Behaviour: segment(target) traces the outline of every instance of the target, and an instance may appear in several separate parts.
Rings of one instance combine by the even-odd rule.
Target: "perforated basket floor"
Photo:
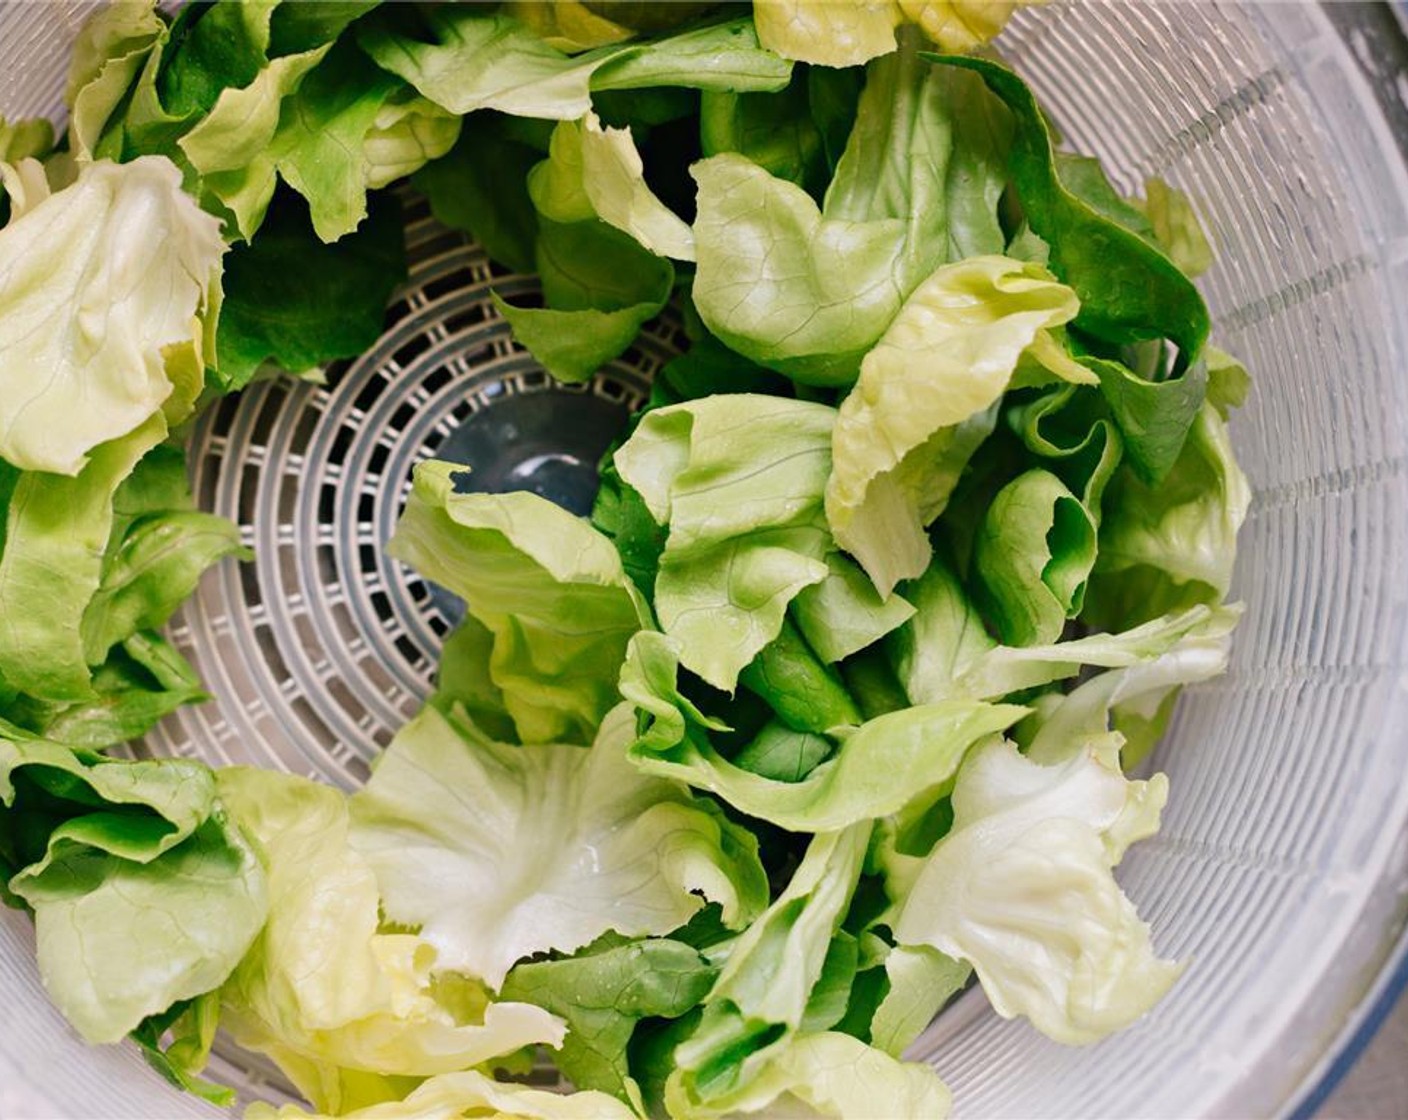
[[[584,514],[596,490],[596,461],[646,395],[652,375],[684,345],[673,319],[650,324],[635,346],[582,386],[554,382],[516,342],[490,300],[491,289],[513,302],[536,293],[536,280],[503,272],[463,235],[435,223],[422,199],[407,198],[409,280],[393,297],[384,334],[365,355],[328,370],[326,386],[281,379],[262,382],[212,408],[200,421],[189,444],[192,479],[199,506],[237,521],[256,558],[251,564],[226,563],[211,573],[172,624],[171,637],[201,675],[214,699],[169,718],[139,747],[145,754],[194,756],[216,765],[247,764],[290,771],[349,788],[365,781],[370,762],[418,707],[430,688],[442,639],[463,608],[385,553],[417,462],[436,456],[469,465],[471,488],[492,492],[530,488]]]

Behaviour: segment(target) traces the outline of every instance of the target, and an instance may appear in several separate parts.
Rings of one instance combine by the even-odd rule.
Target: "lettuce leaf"
[[[338,1111],[357,1105],[377,1079],[429,1076],[457,1071],[538,1042],[561,1043],[564,1025],[542,1009],[522,1003],[491,1001],[480,985],[459,978],[431,976],[441,965],[433,946],[420,935],[380,931],[377,882],[372,868],[351,845],[348,799],[339,791],[290,775],[237,767],[217,774],[219,794],[241,826],[256,840],[268,873],[270,908],[268,924],[221,991],[225,1026],[242,1046],[269,1054],[317,1108]]]
[[[1207,307],[1194,285],[1162,251],[1073,192],[1065,185],[1054,154],[1049,128],[1028,86],[1010,70],[990,60],[952,56],[930,56],[935,63],[975,71],[1012,112],[1017,125],[1012,148],[1013,175],[1017,193],[1031,228],[1051,246],[1051,271],[1074,289],[1081,305],[1076,324],[1096,337],[1118,344],[1144,339],[1167,338],[1178,347],[1180,369],[1190,367],[1200,355],[1211,327]]]
[[[654,588],[654,605],[664,632],[681,643],[685,666],[719,689],[732,690],[742,669],[780,632],[788,603],[805,587],[824,581],[830,572],[823,558],[832,549],[822,509],[822,492],[830,465],[829,446],[835,411],[824,405],[751,394],[714,396],[648,412],[614,458],[619,477],[638,492],[656,523],[669,528]]]
[[[1133,1022],[1157,1002],[1175,981],[1182,968],[1154,956],[1149,931],[1115,881],[1111,869],[1131,839],[1154,832],[1168,783],[1161,775],[1147,782],[1129,782],[1097,750],[1080,749],[1059,765],[1045,767],[1022,756],[1013,745],[995,739],[971,752],[959,773],[953,796],[954,827],[935,847],[900,904],[893,932],[901,945],[923,945],[972,964],[993,1008],[1003,1017],[1025,1016],[1045,1035],[1068,1044],[1090,1043]]]
[[[430,461],[417,466],[413,490],[390,547],[391,554],[466,600],[469,613],[494,635],[488,669],[523,742],[591,742],[602,719],[617,700],[616,680],[631,635],[650,617],[645,602],[625,574],[612,544],[585,522],[538,496],[524,492],[496,495],[456,493],[455,478],[465,468]]]
[[[569,57],[508,14],[461,7],[432,9],[424,16],[433,38],[430,42],[399,34],[386,19],[361,24],[357,40],[379,65],[414,85],[423,95],[452,112],[463,115],[482,109],[544,119],[567,120],[582,118],[590,109],[593,90],[634,89],[668,85],[723,89],[775,89],[786,85],[792,66],[759,46],[750,21],[737,19],[651,41],[609,44]]]
[[[832,1117],[849,1120],[882,1115],[889,1120],[944,1120],[949,1114],[952,1096],[929,1063],[899,1061],[888,1054],[841,1032],[799,1033],[776,1054],[748,1088],[726,1104],[727,1116],[760,1112],[767,1116]],[[672,1097],[678,1115],[709,1117],[722,1115],[713,1109],[693,1110],[687,1099]]]
[[[1007,178],[1005,109],[976,81],[922,63],[911,48],[871,65],[847,145],[821,209],[801,188],[732,153],[703,160],[690,170],[698,185],[698,214],[694,225],[699,267],[693,293],[702,320],[721,341],[753,360],[811,385],[847,385],[855,379],[862,357],[876,343],[914,289],[942,263],[967,256],[1000,252],[1004,243],[996,208]]]
[[[1202,405],[1179,457],[1159,486],[1149,486],[1130,470],[1120,470],[1112,481],[1106,495],[1107,514],[1100,528],[1099,553],[1083,618],[1100,627],[1134,623],[1197,603],[1221,601],[1229,589],[1236,556],[1236,535],[1248,512],[1251,490],[1233,455],[1226,423],[1212,403]]]
[[[993,700],[1078,675],[1084,667],[1128,668],[1159,657],[1194,636],[1224,634],[1237,615],[1227,609],[1198,606],[1120,632],[1091,634],[1080,638],[1048,644],[1021,646],[1000,644],[986,633],[980,616],[951,571],[937,560],[925,575],[906,589],[917,610],[914,618],[888,640],[887,645],[909,698],[915,703],[934,703],[951,699]]]
[[[307,1112],[297,1105],[273,1106],[257,1102],[246,1111],[246,1120],[332,1120],[333,1115],[348,1120],[456,1120],[490,1116],[506,1117],[512,1120],[638,1120],[630,1108],[606,1094],[591,1091],[563,1094],[495,1080],[479,1072],[469,1071],[433,1077],[404,1097],[348,1111],[333,1110],[328,1114]]]
[[[40,974],[52,999],[84,1038],[93,1043],[116,1042],[148,1016],[218,987],[236,966],[263,924],[267,908],[266,879],[254,852],[219,803],[210,770],[185,760],[121,762],[16,734],[0,727],[0,865],[8,869],[8,892],[34,910]]]
[[[667,1099],[682,1102],[686,1108],[671,1107],[672,1114],[692,1115],[697,1107],[726,1112],[735,1096],[746,1091],[775,1054],[801,1026],[821,976],[835,932],[840,928],[861,871],[871,827],[867,821],[814,836],[788,885],[767,910],[729,946],[727,961],[707,996],[698,1029],[675,1050],[676,1071],[667,1088]]]
[[[395,197],[384,193],[373,197],[367,218],[357,230],[330,247],[310,229],[307,207],[290,192],[282,192],[269,208],[265,222],[252,243],[235,246],[227,256],[225,299],[221,309],[215,361],[217,382],[227,391],[245,387],[267,361],[294,374],[305,372],[337,358],[356,356],[380,336],[387,302],[406,271],[404,233],[400,206]]]
[[[947,51],[971,51],[997,37],[1021,0],[774,0],[756,0],[754,16],[762,43],[783,57],[830,67],[854,66],[896,50],[896,30],[903,22],[914,21],[926,37]]]
[[[643,772],[663,778],[671,778],[708,791],[745,814],[796,832],[832,831],[892,813],[922,793],[942,786],[954,773],[971,743],[1010,726],[1024,715],[1026,709],[961,700],[910,708],[873,719],[845,735],[834,756],[812,769],[802,781],[778,781],[750,772],[724,758],[708,741],[707,731],[728,730],[699,711],[677,688],[679,648],[663,635],[644,631],[633,639],[620,683],[621,693],[640,710],[643,728],[630,750],[631,759]]]
[[[131,434],[95,448],[77,477],[33,471],[20,472],[13,478],[0,554],[0,676],[12,687],[43,701],[89,700],[94,694],[82,627],[85,612],[101,587],[104,559],[114,521],[114,494],[139,459],[166,436],[165,421],[156,413]]]
[[[685,785],[637,773],[627,759],[635,722],[630,707],[622,704],[609,714],[589,751],[568,745],[510,746],[494,742],[465,721],[429,708],[399,734],[365,789],[353,798],[353,844],[375,870],[388,919],[421,927],[423,937],[438,950],[437,967],[466,972],[497,988],[517,960],[548,950],[573,952],[610,930],[628,936],[665,934],[684,924],[708,899],[722,904],[724,921],[734,928],[750,921],[766,900],[765,880],[753,837],[690,795]]]
[[[838,552],[825,557],[830,572],[824,580],[803,590],[792,603],[791,615],[810,647],[827,663],[839,662],[872,645],[907,622],[915,613],[915,607],[898,593],[882,598],[871,581],[859,567]]]
[[[80,159],[93,159],[102,134],[149,56],[166,39],[166,26],[153,3],[113,3],[93,15],[83,26],[74,42],[64,99],[69,109],[69,137],[71,150]]]
[[[219,282],[224,246],[216,223],[182,192],[179,172],[169,161],[152,157],[120,165],[105,161],[83,165],[74,184],[44,199],[0,230],[0,399],[0,456],[21,469],[76,476],[99,445],[123,437],[156,414],[175,389],[166,368],[168,349],[190,344],[200,332],[197,317],[209,313]],[[48,371],[43,379],[31,376],[35,369]]]
[[[569,1031],[555,1057],[558,1066],[577,1088],[607,1092],[631,1105],[638,1114],[645,1111],[640,1089],[628,1070],[627,1048],[637,1024],[645,1018],[678,1018],[698,1004],[708,992],[718,972],[693,946],[667,939],[653,939],[605,946],[567,959],[522,963],[511,971],[502,989],[503,998],[534,1003],[565,1019]]]
[[[1063,377],[1095,380],[1092,374],[1064,358],[1051,332],[1077,315],[1076,295],[1039,266],[996,256],[970,258],[935,270],[913,293],[873,349],[863,359],[858,386],[841,405],[833,438],[833,472],[827,484],[826,513],[838,543],[857,557],[884,597],[900,580],[921,575],[932,552],[924,528],[941,513],[973,450],[990,434],[997,418],[992,407],[1003,397],[1024,354]]]

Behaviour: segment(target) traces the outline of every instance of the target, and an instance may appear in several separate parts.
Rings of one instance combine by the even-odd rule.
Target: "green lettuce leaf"
[[[268,52],[271,57],[300,53],[336,40],[348,26],[378,5],[379,0],[320,0],[316,4],[294,3],[280,3],[274,8],[269,23],[269,37]]]
[[[9,721],[47,740],[73,747],[102,750],[142,737],[160,720],[183,705],[210,699],[192,669],[167,641],[150,632],[131,634],[92,673],[92,698],[75,701],[52,701],[21,695],[0,709]]]
[[[1145,198],[1134,203],[1148,219],[1154,238],[1180,270],[1190,277],[1196,277],[1207,271],[1215,261],[1213,250],[1190,199],[1186,194],[1156,176],[1145,180]]]
[[[795,626],[785,619],[780,632],[739,675],[739,682],[767,702],[784,724],[798,732],[815,734],[836,733],[861,723],[861,714],[836,671],[817,657]]]
[[[426,164],[446,154],[456,143],[462,129],[462,118],[445,111],[427,99],[412,95],[412,91],[404,89],[388,98],[382,106],[362,140],[363,167],[368,189],[380,189],[417,171]]]
[[[93,1043],[116,1042],[148,1017],[218,987],[236,966],[263,924],[267,907],[265,876],[255,855],[216,798],[215,782],[205,766],[182,760],[124,762],[5,732],[0,737],[0,863],[11,869],[7,890],[34,910],[39,969],[49,995],[83,1037]]]
[[[600,1090],[622,1099],[640,1113],[645,1110],[640,1090],[630,1073],[626,1050],[637,1025],[644,1018],[679,1018],[706,996],[718,972],[693,946],[662,938],[614,945],[566,959],[519,964],[511,971],[502,989],[503,998],[536,1004],[564,1019],[569,1031],[555,1057],[558,1067],[577,1089]]]
[[[698,214],[694,225],[699,267],[693,297],[704,323],[722,341],[745,356],[807,384],[846,385],[855,379],[862,357],[874,346],[913,290],[945,261],[1003,249],[996,206],[1007,179],[1005,111],[978,82],[927,66],[909,49],[871,65],[848,143],[820,210],[806,191],[736,154],[717,155],[690,169],[698,185]]]
[[[798,69],[787,89],[773,93],[704,93],[700,99],[699,118],[702,151],[705,157],[734,152],[752,161],[777,178],[795,183],[819,201],[833,169],[828,162],[823,135],[812,109],[810,72]]]
[[[416,468],[414,487],[389,551],[465,600],[470,614],[494,636],[488,669],[523,742],[591,742],[602,719],[617,701],[616,680],[630,637],[650,617],[643,599],[626,576],[612,544],[583,521],[536,495],[524,492],[495,495],[455,493],[455,478],[464,468],[431,461]]]
[[[593,1090],[564,1094],[509,1082],[500,1082],[476,1071],[439,1075],[416,1088],[404,1099],[395,1099],[348,1111],[333,1110],[331,1114],[311,1113],[294,1104],[277,1108],[263,1103],[252,1104],[245,1114],[246,1120],[331,1120],[334,1115],[347,1120],[456,1120],[489,1116],[505,1117],[514,1120],[638,1120],[632,1110],[611,1096]]]
[[[349,799],[339,791],[290,775],[237,767],[217,774],[218,788],[232,815],[257,843],[268,874],[270,910],[268,923],[221,992],[225,1026],[242,1046],[269,1054],[317,1108],[339,1111],[357,1105],[370,1090],[364,1081],[451,1073],[538,1042],[561,1043],[564,1025],[542,1009],[522,1003],[491,1001],[481,985],[451,976],[432,976],[443,965],[431,943],[416,934],[380,931],[377,882],[371,866],[350,844]]]
[[[950,1113],[951,1095],[929,1063],[901,1061],[846,1034],[830,1031],[798,1034],[771,1059],[746,1090],[724,1104],[728,1116],[758,1112],[768,1116],[827,1117],[852,1120],[881,1115],[889,1120],[944,1120]],[[671,1115],[709,1117],[724,1115],[711,1108],[698,1111],[677,1087],[672,1085],[673,1094],[666,1099],[678,1110]]]
[[[128,434],[155,414],[174,392],[173,380],[166,368],[166,352],[199,336],[196,317],[208,312],[219,281],[224,247],[216,224],[181,190],[178,170],[165,159],[147,158],[121,165],[104,161],[84,165],[75,183],[43,200],[0,230],[0,362],[0,457],[23,469],[76,476],[97,446]]]
[[[694,1109],[712,1106],[721,1113],[759,1076],[760,1072],[801,1026],[862,869],[871,826],[868,821],[814,836],[788,885],[768,909],[731,944],[722,971],[707,996],[698,1029],[675,1050],[676,1072],[670,1079],[666,1097],[687,1105],[683,1110],[672,1106],[671,1113],[693,1115]]]
[[[1051,332],[1073,318],[1079,309],[1074,293],[1039,266],[986,255],[938,268],[915,290],[863,363],[857,388],[842,402],[833,437],[833,471],[826,490],[827,516],[838,543],[861,561],[882,595],[888,595],[898,581],[922,574],[932,552],[924,528],[941,513],[972,452],[991,432],[996,419],[993,407],[1006,391],[1024,355],[1070,379],[1095,380],[1088,371],[1065,358]]]
[[[223,1108],[231,1107],[237,1099],[234,1089],[207,1081],[198,1076],[207,1064],[219,1022],[219,993],[214,990],[194,999],[180,1002],[163,1012],[146,1018],[130,1035],[140,1047],[149,1064],[175,1087]]]
[[[1227,610],[1198,606],[1120,632],[1092,634],[1067,641],[1028,646],[1000,645],[986,633],[980,616],[952,572],[937,560],[921,579],[908,586],[908,593],[917,610],[914,618],[888,640],[887,646],[910,701],[923,704],[958,698],[992,700],[1078,675],[1084,667],[1125,668],[1158,658],[1193,636],[1225,633],[1230,616]]]
[[[1076,291],[1081,307],[1075,324],[1096,337],[1118,344],[1144,339],[1168,338],[1178,347],[1180,369],[1193,365],[1203,349],[1211,325],[1207,307],[1194,285],[1163,252],[1068,189],[1059,172],[1047,123],[1027,84],[1005,67],[985,59],[930,55],[934,62],[975,71],[1012,112],[1017,125],[1012,148],[1013,175],[1017,193],[1031,228],[1051,246],[1051,270]]]
[[[822,508],[822,492],[830,465],[829,443],[835,411],[824,405],[757,395],[721,395],[648,412],[614,458],[620,477],[640,494],[656,523],[669,528],[654,589],[654,605],[663,631],[680,642],[686,666],[717,687],[731,692],[740,671],[780,632],[787,606],[803,588],[824,581],[830,572],[823,558],[832,548]]]
[[[1119,362],[1086,357],[1082,362],[1098,376],[1101,390],[1119,427],[1131,467],[1144,482],[1157,486],[1174,466],[1205,398],[1208,379],[1206,362],[1199,361],[1181,376],[1162,381],[1153,381],[1140,377]]]
[[[379,65],[414,85],[424,96],[461,116],[485,108],[516,115],[559,120],[579,119],[590,110],[593,90],[637,89],[668,85],[721,89],[775,89],[784,86],[790,76],[791,64],[760,48],[749,19],[737,19],[645,43],[613,43],[569,57],[509,15],[462,7],[433,9],[424,16],[434,40],[428,42],[397,33],[387,20],[361,24],[357,40]]]
[[[898,4],[888,0],[875,3],[838,3],[814,0],[755,0],[754,18],[761,44],[783,57],[828,67],[847,67],[862,64],[897,50],[896,30],[902,19]]]
[[[1101,628],[1136,622],[1196,603],[1221,601],[1229,589],[1236,556],[1236,536],[1250,505],[1251,490],[1233,455],[1225,422],[1212,403],[1201,408],[1177,461],[1159,486],[1149,486],[1129,470],[1120,470],[1112,480],[1106,496],[1107,514],[1100,528],[1099,552],[1084,618]]]
[[[495,296],[495,305],[512,326],[515,337],[554,375],[565,382],[582,382],[630,346],[644,324],[660,312],[671,294],[675,277],[672,265],[641,247],[634,239],[600,221],[592,219],[564,224],[548,220],[539,221],[535,252],[546,308],[515,307]]]
[[[202,190],[232,214],[234,230],[248,242],[263,221],[274,194],[278,161],[275,146],[286,100],[296,93],[306,77],[328,54],[330,44],[308,51],[271,60],[246,87],[224,89],[208,114],[176,142],[201,178]]]
[[[1131,840],[1155,831],[1168,784],[1161,775],[1147,782],[1128,782],[1101,752],[1081,749],[1057,766],[1043,766],[1024,757],[1011,744],[995,739],[971,752],[959,773],[953,796],[953,828],[934,848],[900,905],[893,932],[901,945],[925,945],[973,966],[993,1008],[1003,1017],[1025,1016],[1045,1035],[1068,1044],[1090,1043],[1133,1022],[1163,997],[1182,969],[1154,956],[1149,931],[1115,881],[1111,869]]]
[[[908,621],[916,610],[905,598],[894,593],[883,599],[871,581],[860,568],[839,553],[832,553],[825,558],[830,572],[824,580],[801,591],[791,606],[791,615],[810,647],[827,663],[839,662],[870,646]]]
[[[15,476],[9,498],[0,563],[0,676],[15,688],[39,700],[74,701],[94,696],[82,629],[85,611],[101,587],[104,559],[114,521],[114,493],[142,456],[166,436],[165,420],[156,413],[131,434],[95,448],[77,477],[28,470]]]
[[[1049,644],[1058,640],[1067,620],[1081,613],[1086,583],[1096,559],[1096,528],[1084,504],[1055,474],[1043,469],[1029,470],[1001,489],[986,513],[976,541],[974,561],[979,580],[980,603],[1007,645]]]
[[[1073,753],[1088,746],[1104,744],[1111,729],[1123,734],[1125,726],[1150,727],[1156,732],[1145,741],[1126,742],[1120,754],[1124,766],[1131,767],[1147,754],[1162,727],[1161,714],[1183,686],[1216,677],[1226,670],[1231,634],[1242,613],[1240,605],[1214,608],[1196,607],[1186,613],[1190,616],[1204,615],[1204,621],[1175,635],[1175,640],[1144,647],[1140,659],[1089,678],[1067,694],[1041,698],[1034,716],[1024,724],[1028,757],[1047,765],[1065,761]],[[1151,623],[1137,630],[1152,632],[1160,623]],[[1089,643],[1099,636],[1081,640]]]
[[[884,967],[888,987],[870,1022],[870,1041],[874,1047],[894,1057],[900,1057],[929,1025],[946,1003],[966,985],[972,974],[972,967],[926,946],[900,946],[893,947],[886,957]]]
[[[397,736],[366,788],[353,799],[353,844],[375,869],[388,919],[421,926],[421,935],[438,950],[438,967],[470,973],[497,988],[517,960],[548,950],[572,952],[610,930],[626,936],[661,935],[680,927],[705,903],[698,893],[722,905],[724,921],[734,928],[751,920],[766,900],[765,880],[753,837],[692,796],[684,785],[639,774],[627,759],[635,722],[629,705],[621,705],[608,715],[591,749],[555,744],[512,746],[494,742],[472,725],[429,708]]]
[[[705,731],[728,730],[699,711],[677,688],[679,648],[663,635],[645,631],[634,637],[620,683],[621,693],[640,710],[643,728],[630,750],[631,760],[644,772],[707,790],[747,815],[799,832],[832,831],[895,812],[925,791],[941,787],[954,773],[971,743],[1010,726],[1026,712],[1022,708],[962,700],[910,708],[872,719],[846,735],[832,758],[813,768],[801,782],[778,781],[750,772],[724,758],[710,743]]]
[[[166,623],[180,604],[193,593],[204,570],[229,555],[252,561],[253,553],[241,544],[239,527],[222,517],[195,511],[179,511],[149,515],[128,529],[117,549],[105,558],[102,581],[83,615],[82,634],[86,658],[91,665],[103,662],[111,648],[141,630],[156,630]]]
[[[112,3],[93,15],[84,25],[75,39],[65,91],[65,103],[69,109],[69,147],[80,159],[92,159],[105,129],[149,56],[165,41],[167,27],[152,2]]]
[[[525,274],[535,272],[535,247],[538,229],[537,213],[525,184],[530,170],[541,160],[542,152],[512,135],[511,119],[486,110],[465,117],[460,137],[449,152],[426,166],[414,176],[414,186],[428,197],[435,219],[446,225],[469,232],[491,258],[516,272]]]
[[[399,203],[390,195],[374,195],[364,224],[333,246],[325,245],[310,229],[307,209],[300,200],[287,193],[276,198],[258,235],[251,243],[233,248],[228,256],[216,351],[216,375],[222,388],[232,390],[246,386],[266,361],[292,373],[301,373],[332,360],[361,353],[380,336],[387,300],[405,273],[404,231]]]

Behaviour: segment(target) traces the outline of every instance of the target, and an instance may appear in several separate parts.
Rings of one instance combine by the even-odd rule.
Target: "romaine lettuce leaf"
[[[17,734],[0,726],[0,865],[7,869],[9,895],[23,900],[34,912],[40,972],[50,996],[83,1037],[93,1043],[116,1042],[148,1016],[218,987],[236,966],[263,924],[267,908],[266,879],[254,852],[219,803],[210,770],[186,760],[120,762]]]
[[[1095,750],[1081,749],[1060,765],[1042,766],[1023,757],[1013,745],[995,739],[970,753],[959,773],[953,795],[954,828],[935,846],[900,905],[893,932],[901,945],[925,945],[972,965],[994,1009],[1003,1017],[1026,1016],[1042,1033],[1067,1044],[1089,1043],[1132,1023],[1163,996],[1182,969],[1155,956],[1148,930],[1110,872],[1131,838],[1154,831],[1168,784],[1161,776],[1147,783],[1128,781]]]
[[[221,991],[225,1025],[240,1045],[269,1054],[317,1108],[339,1111],[359,1104],[358,1073],[379,1078],[428,1076],[458,1071],[537,1042],[561,1043],[564,1025],[542,1009],[523,1003],[491,1001],[480,985],[462,978],[431,975],[443,967],[433,946],[420,935],[379,930],[378,888],[372,866],[349,844],[349,800],[339,791],[290,775],[237,767],[217,774],[218,788],[232,815],[256,841],[268,873],[270,908],[268,924]]]
[[[872,719],[846,735],[833,757],[812,769],[802,782],[773,780],[747,770],[724,758],[708,741],[707,731],[728,730],[699,711],[677,688],[679,648],[666,636],[646,631],[634,637],[621,678],[621,693],[641,711],[643,728],[630,750],[631,760],[644,772],[707,790],[745,814],[796,832],[832,831],[895,812],[927,790],[936,789],[952,777],[968,747],[981,738],[1012,725],[1025,714],[1025,708],[959,701],[910,708]]]
[[[421,926],[422,936],[438,950],[437,967],[468,973],[497,988],[516,962],[541,951],[576,951],[609,930],[628,936],[660,935],[680,927],[709,899],[722,904],[724,920],[733,928],[749,922],[766,901],[766,883],[753,836],[694,798],[683,784],[641,775],[626,756],[635,732],[631,707],[622,704],[607,716],[591,749],[555,744],[513,746],[495,743],[466,721],[428,708],[395,739],[366,788],[353,798],[353,844],[375,870],[389,920]]]
[[[751,394],[715,396],[648,412],[613,459],[621,478],[639,493],[656,522],[669,528],[655,583],[653,602],[663,631],[680,642],[685,666],[718,688],[731,692],[741,670],[780,632],[788,604],[805,587],[822,582],[830,572],[823,558],[832,548],[822,509],[822,492],[830,465],[830,439],[836,411],[825,405]]]
[[[498,495],[456,493],[455,478],[465,468],[430,461],[417,467],[413,490],[390,547],[392,554],[464,599],[470,614],[494,635],[489,671],[523,742],[591,742],[602,719],[617,700],[616,681],[630,637],[650,616],[644,600],[625,574],[612,544],[585,522],[537,495],[521,492]]]
[[[1095,380],[1087,370],[1064,358],[1051,332],[1077,315],[1076,295],[1039,266],[996,255],[966,259],[935,270],[911,295],[874,348],[863,359],[858,386],[841,404],[833,438],[833,469],[826,492],[827,517],[838,543],[857,558],[885,597],[900,580],[922,574],[932,551],[923,529],[941,513],[972,452],[990,433],[997,419],[992,407],[1003,397],[1024,355],[1062,377]]]
[[[104,161],[83,165],[74,184],[49,196],[0,230],[0,379],[0,456],[21,469],[76,476],[97,446],[127,435],[155,414],[174,390],[166,368],[166,350],[189,343],[199,333],[197,317],[208,313],[219,282],[224,247],[217,224],[182,191],[179,171],[166,159],[146,158],[122,165]]]

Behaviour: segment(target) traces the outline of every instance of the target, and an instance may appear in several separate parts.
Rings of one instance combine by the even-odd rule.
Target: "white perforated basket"
[[[1401,935],[1408,908],[1408,208],[1408,81],[1395,65],[1387,10],[1301,4],[1190,4],[1053,4],[1021,14],[1002,42],[1074,148],[1101,156],[1122,189],[1156,173],[1189,192],[1209,225],[1219,261],[1205,279],[1219,342],[1251,367],[1256,389],[1233,426],[1238,451],[1255,488],[1235,592],[1248,605],[1228,676],[1187,695],[1156,761],[1173,781],[1163,832],[1127,857],[1120,878],[1153,926],[1160,951],[1193,962],[1186,976],[1148,1020],[1095,1048],[1068,1050],[992,1015],[973,991],[945,1014],[916,1047],[951,1083],[963,1117],[1248,1116],[1295,1112],[1349,1060],[1408,971]],[[434,453],[496,461],[485,486],[542,483],[571,493],[608,432],[680,342],[671,323],[654,324],[634,350],[583,389],[556,388],[517,347],[487,301],[490,267],[480,252],[410,205],[411,274],[376,348],[335,372],[328,385],[265,383],[208,413],[193,436],[192,469],[200,503],[240,522],[259,559],[214,570],[172,631],[219,698],[173,717],[141,749],[277,767],[351,786],[424,693],[453,606],[383,554],[412,462]],[[214,1111],[170,1091],[130,1048],[86,1049],[47,1002],[34,970],[32,934],[23,915],[0,914],[0,1119],[195,1116]],[[0,3],[0,114],[60,116],[65,59],[82,7],[72,3]],[[214,1071],[254,1096],[278,1093],[260,1064],[223,1052]],[[533,281],[495,275],[494,286],[512,296]]]

